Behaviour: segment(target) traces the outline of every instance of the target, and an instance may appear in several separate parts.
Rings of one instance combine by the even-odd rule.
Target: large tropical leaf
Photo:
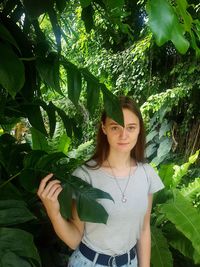
[[[147,5],[147,9],[149,20],[149,25],[151,29],[151,30],[155,36],[157,44],[161,46],[162,45],[166,42],[170,40],[171,40],[179,52],[183,54],[186,53],[189,47],[189,43],[185,37],[184,34],[185,33],[184,28],[179,22],[178,18],[173,8],[169,3],[167,0],[149,0]]]
[[[48,143],[45,135],[44,135],[36,129],[33,127],[31,127],[30,130],[31,130],[32,144],[32,149],[35,150],[41,150],[48,151],[49,149]]]
[[[40,182],[41,178],[47,175],[48,173],[53,171],[53,165],[62,158],[66,157],[64,153],[59,152],[50,154],[47,154],[42,151],[39,151],[35,150],[37,151],[32,151],[32,153],[28,155],[25,159],[24,169],[21,171],[19,179],[21,184],[27,191],[32,192],[36,192]]]
[[[30,262],[26,260],[21,257],[20,257],[14,253],[10,251],[7,251],[3,256],[1,259],[1,267],[31,267],[33,266]],[[36,266],[34,263],[34,266],[34,267]]]
[[[159,171],[159,175],[167,188],[170,188],[173,184],[172,178],[174,174],[174,164],[170,164],[164,165],[163,163],[160,167]]]
[[[174,167],[174,174],[172,178],[173,178],[173,185],[174,187],[178,185],[181,180],[181,178],[185,175],[186,175],[187,172],[190,166],[190,165],[194,164],[197,160],[199,155],[200,150],[197,150],[196,153],[190,156],[188,162],[187,162],[180,166],[176,165]]]
[[[196,264],[199,263],[200,263],[200,254],[197,253],[197,252],[192,245],[191,241],[188,239],[181,233],[174,228],[171,227],[170,230],[167,235],[169,244],[183,255],[188,258],[193,259]]]
[[[187,185],[187,187],[182,188],[180,191],[183,196],[192,200],[193,200],[198,193],[200,193],[200,177],[196,178],[195,179],[195,180]]]
[[[33,236],[29,233],[25,231],[19,229],[7,228],[0,228],[0,258],[2,259],[6,251],[6,253],[11,252],[22,258],[27,259],[27,261],[33,261],[35,266],[37,267],[41,267],[41,264],[39,255],[33,241]]]
[[[84,221],[97,222],[102,223],[106,223],[107,221],[108,215],[106,211],[102,205],[97,202],[96,203],[96,199],[104,198],[108,199],[113,200],[111,196],[109,194],[91,186],[91,185],[79,178],[74,176],[68,177],[68,181],[72,187],[73,188],[75,189],[75,193],[77,198],[76,200],[77,204],[77,209],[80,219]]]
[[[59,58],[57,54],[52,52],[53,53],[49,53],[48,57],[44,58],[41,57],[37,59],[36,65],[37,69],[38,70],[42,80],[43,80],[45,84],[46,84],[50,87],[56,91],[60,94],[63,95],[63,94],[60,88],[59,75]]]
[[[124,126],[124,122],[122,109],[121,109],[118,98],[114,95],[107,89],[105,85],[102,84],[101,86],[101,90],[103,94],[104,107],[107,114],[107,116],[108,116],[121,125]]]
[[[51,22],[52,27],[55,37],[56,40],[58,53],[60,54],[61,50],[61,29],[59,25],[57,15],[55,10],[53,9],[55,8],[51,8],[48,10],[48,14]]]
[[[151,263],[153,266],[154,267],[173,267],[172,256],[170,250],[169,250],[167,241],[163,234],[161,230],[155,227],[151,227],[151,232],[152,246],[151,259]]]
[[[80,71],[71,64],[70,65],[67,69],[67,73],[68,91],[68,96],[69,98],[75,106],[77,106],[81,91],[82,87],[82,79]]]
[[[174,190],[174,198],[173,200],[161,205],[160,207],[160,211],[165,214],[166,218],[172,222],[178,230],[190,240],[191,240],[193,246],[197,251],[200,255],[200,225],[199,223],[200,219],[200,215],[197,209],[193,207],[191,203],[176,190]]]
[[[87,108],[91,115],[93,115],[96,107],[99,101],[100,90],[99,89],[99,84],[96,83],[90,80],[88,81],[87,82]]]
[[[12,225],[16,225],[22,223],[24,223],[31,220],[36,219],[34,215],[29,211],[25,202],[17,200],[0,200],[0,227],[4,226],[3,227]]]
[[[3,24],[0,24],[0,34],[1,38],[9,42],[10,44],[15,46],[18,50],[19,52],[20,50],[16,41],[9,31],[8,30]]]
[[[25,104],[21,106],[22,111],[25,112],[26,115],[29,120],[30,124],[36,129],[42,133],[46,136],[48,135],[45,127],[41,111],[40,106],[36,103],[28,103],[30,104]]]
[[[23,63],[19,59],[10,47],[0,42],[0,84],[7,90],[10,95],[14,98],[15,96],[20,90],[23,86],[25,81],[25,72]]]
[[[70,162],[64,161],[63,163],[59,160],[64,160],[68,158],[63,153],[59,152],[50,154],[46,154],[42,151],[34,151],[26,157],[24,161],[24,168],[21,173],[19,180],[22,186],[28,191],[32,192],[36,192],[40,182],[41,178],[48,174],[50,172],[54,173],[54,177],[62,182],[63,190],[59,198],[62,213],[63,217],[68,218],[71,216],[71,210],[72,196],[76,196],[77,208],[79,216],[82,220],[87,221],[106,223],[108,216],[107,212],[101,204],[99,204],[97,200],[101,198],[106,198],[112,200],[111,196],[109,194],[91,186],[91,185],[79,178],[73,176],[68,173],[72,170]]]

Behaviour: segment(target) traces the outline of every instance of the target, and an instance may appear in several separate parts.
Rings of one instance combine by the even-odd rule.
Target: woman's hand
[[[58,196],[62,190],[62,188],[59,180],[53,180],[49,181],[53,176],[53,174],[51,173],[43,178],[40,183],[37,193],[38,196],[41,200],[43,204],[46,209],[47,213],[50,218],[54,218],[59,215],[60,215],[60,207],[58,199]]]

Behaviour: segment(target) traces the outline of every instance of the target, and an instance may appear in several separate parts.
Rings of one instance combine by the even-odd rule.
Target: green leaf
[[[69,147],[71,143],[71,138],[70,138],[65,134],[64,134],[60,136],[58,145],[57,149],[59,152],[63,152],[66,156],[67,155]]]
[[[98,87],[98,84],[95,83],[90,80],[88,80],[87,83],[87,108],[91,115],[93,115],[96,107],[98,105],[99,99],[100,91]]]
[[[172,222],[178,230],[182,233],[190,240],[191,240],[193,246],[197,251],[200,255],[200,225],[199,223],[200,219],[200,215],[196,208],[193,207],[191,203],[176,190],[175,192],[174,190],[174,200],[160,206],[160,212],[165,214],[166,218]]]
[[[58,22],[57,15],[54,9],[55,8],[50,8],[48,11],[48,13],[50,20],[52,26],[56,41],[57,45],[57,49],[59,55],[61,51],[61,29]],[[59,61],[57,60],[58,67],[57,65],[56,68],[56,72],[58,71],[57,75],[58,73],[59,75]],[[56,82],[59,82],[59,77],[57,80],[55,76]]]
[[[30,263],[29,261],[24,259],[21,257],[20,257],[14,253],[10,251],[7,251],[3,256],[1,259],[1,264],[0,266],[3,267],[32,267],[31,261]],[[36,266],[35,264],[34,267]]]
[[[195,154],[189,157],[189,158],[188,162],[187,162],[180,166],[176,165],[174,165],[174,174],[172,178],[173,178],[173,183],[174,187],[178,185],[180,182],[182,177],[187,174],[189,168],[191,164],[194,164],[198,158],[199,154],[200,149],[199,151],[198,149]]]
[[[39,170],[45,170],[49,169],[50,165],[55,163],[61,159],[64,158],[66,158],[66,155],[64,153],[60,152],[56,152],[54,153],[49,154],[45,155],[44,155],[40,158],[38,160],[36,164],[35,163],[35,168]]]
[[[56,110],[58,114],[62,120],[63,123],[67,134],[71,139],[72,136],[72,128],[73,130],[72,126],[71,121],[70,119],[62,109],[56,107]]]
[[[183,196],[192,200],[193,200],[200,191],[200,177],[196,178],[195,179],[195,180],[187,185],[187,187],[181,188],[180,191]]]
[[[40,108],[41,107],[37,104],[33,104],[29,103],[31,104],[23,105],[21,107],[22,111],[26,113],[26,117],[27,116],[29,121],[32,126],[46,136],[48,136],[46,129],[44,125],[44,123]]]
[[[32,140],[32,149],[35,150],[40,150],[49,151],[49,148],[47,140],[45,135],[44,135],[36,129],[32,127],[29,129],[31,130]]]
[[[49,124],[50,132],[49,132],[51,139],[53,136],[55,131],[56,125],[56,116],[55,112],[54,105],[53,106],[51,101],[47,107],[46,111],[48,115],[49,120]]]
[[[48,174],[48,171],[41,170],[37,170],[35,167],[39,159],[45,155],[46,155],[46,152],[38,150],[33,150],[32,152],[27,155],[24,159],[24,168],[21,172],[19,177],[19,181],[24,188],[29,192],[36,193],[37,190],[39,186],[40,180],[39,175],[41,175],[41,171],[43,171],[44,175],[44,176]]]
[[[67,72],[68,90],[68,96],[71,101],[72,101],[75,106],[77,106],[81,91],[82,87],[82,82],[81,73],[75,68],[71,66],[72,67],[68,67]]]
[[[119,102],[119,99],[108,90],[105,86],[106,85],[101,85],[101,90],[103,94],[104,107],[108,117],[112,118],[115,121],[119,124],[123,126],[124,126],[124,121],[122,109]]]
[[[194,260],[195,262],[195,264],[200,263],[200,256],[194,249],[190,240],[189,240],[181,233],[175,229],[170,229],[170,233],[168,233],[168,241],[170,245],[171,246],[175,249],[179,251],[180,253],[186,257]]]
[[[80,0],[81,6],[83,8],[84,8],[90,5],[92,1],[93,0]]]
[[[19,179],[20,182],[23,187],[28,191],[34,193],[36,192],[40,182],[41,178],[45,176],[49,173],[54,171],[55,167],[54,167],[60,159],[65,159],[66,155],[60,152],[53,153],[49,154],[44,154],[44,152],[42,151],[33,151],[25,160],[24,168],[21,172]]]
[[[161,230],[155,227],[151,227],[151,236],[152,242],[151,259],[151,263],[153,266],[154,267],[173,267],[173,262],[171,253],[168,247],[168,243]]]
[[[56,0],[56,6],[60,13],[62,13],[64,10],[66,6],[66,0]]]
[[[172,140],[169,138],[164,138],[164,139],[160,144],[158,148],[157,153],[158,158],[161,158],[163,156],[168,155],[169,151],[170,152],[172,145]]]
[[[10,47],[0,43],[0,84],[7,90],[10,95],[14,98],[16,94],[20,91],[24,84],[25,80],[25,75],[24,66],[22,62],[21,62],[13,51]]]
[[[67,183],[72,187],[76,196],[77,211],[81,220],[86,221],[102,223],[106,223],[108,216],[107,212],[106,211],[103,206],[96,201],[96,199],[106,198],[107,199],[113,200],[111,196],[107,193],[103,191],[96,188],[93,188],[91,185],[79,178],[71,175],[68,175],[66,182]]]
[[[26,169],[22,170],[20,175],[19,177],[19,181],[20,183],[26,191],[33,193],[36,193],[40,183],[39,173],[40,173],[39,171],[32,169]],[[48,174],[48,172],[47,171],[44,175],[44,176]]]
[[[49,0],[45,1],[35,0],[23,0],[23,3],[27,12],[32,19],[36,18],[42,14],[46,12],[50,9],[54,7],[53,6],[54,1]]]
[[[122,9],[124,5],[124,0],[108,0],[110,1],[106,1],[106,3],[109,9]]]
[[[14,48],[17,48],[20,53],[20,51],[19,47],[16,41],[12,35],[11,34],[5,26],[4,28],[4,26],[1,22],[0,27],[0,35],[2,39],[7,41],[12,45],[16,47]]]
[[[161,126],[159,130],[159,139],[160,139],[164,136],[166,136],[166,133],[170,131],[171,127],[171,124],[169,123],[168,122],[165,118],[162,122]]]
[[[59,195],[58,198],[60,205],[60,209],[62,216],[66,219],[67,219],[71,218],[72,202],[72,192],[73,192],[71,188],[68,184],[64,184],[63,187],[63,189]]]
[[[183,27],[179,22],[176,14],[173,8],[169,3],[167,0],[149,0],[147,4],[147,11],[149,18],[149,25],[154,35],[155,35],[156,41],[159,46],[163,45],[167,41],[171,40],[177,49],[180,53],[185,54],[187,51],[189,47],[189,43],[185,37],[184,36],[184,31]]]
[[[0,228],[0,256],[1,260],[2,258],[5,253],[5,251],[11,251],[16,254],[16,255],[21,257],[30,259],[34,261],[35,266],[40,267],[41,267],[40,257],[36,248],[33,241],[33,236],[29,233],[25,231],[19,229],[7,228]]]
[[[14,186],[11,182],[9,183],[8,183],[2,187],[1,188],[1,183],[0,186],[0,200],[8,200],[12,199],[17,200],[22,200],[22,196],[21,194],[15,185]]]
[[[52,88],[61,95],[64,96],[60,88],[59,75],[59,59],[58,55],[54,52],[50,52],[52,53],[49,53],[48,57],[44,58],[41,57],[37,59],[36,64],[37,69],[41,77],[41,78],[48,86]]]
[[[25,202],[24,201],[12,200],[0,200],[0,227],[5,226],[18,225],[16,224],[24,223],[31,220],[36,219],[36,217],[29,211]]]
[[[34,168],[39,159],[40,158],[48,154],[44,151],[38,150],[34,150],[32,151],[30,152],[32,153],[27,154],[25,158],[24,159],[24,166],[25,170],[27,168]]]
[[[179,13],[183,20],[184,29],[188,32],[191,33],[191,31],[193,20],[190,14],[187,10],[188,6],[188,4],[186,0],[176,0],[177,7],[176,9]]]
[[[48,116],[49,122],[49,130],[50,128],[49,132],[51,138],[52,137],[55,131],[56,123],[56,109],[52,102],[50,101],[49,105],[47,105],[44,101],[40,99],[36,99],[35,101],[34,99],[34,104],[38,104],[37,105],[42,107],[46,112]]]
[[[159,175],[161,178],[163,182],[167,188],[170,188],[172,184],[172,178],[174,174],[174,164],[170,164],[166,165],[162,164],[160,167],[159,171]]]
[[[148,158],[153,155],[156,151],[157,149],[157,145],[154,143],[150,144],[149,144],[146,149],[145,151],[146,155],[147,159]]]
[[[83,8],[82,9],[81,18],[84,22],[85,28],[86,28],[86,32],[89,33],[92,29],[94,26],[94,22],[93,18],[94,10],[92,6],[93,5],[89,5]]]
[[[156,130],[152,130],[154,131],[150,131],[146,137],[146,143],[151,142],[149,141],[153,141],[152,140],[158,133],[158,131]]]

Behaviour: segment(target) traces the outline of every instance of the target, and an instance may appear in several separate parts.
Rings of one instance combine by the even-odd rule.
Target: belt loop
[[[130,254],[130,249],[127,253],[128,257],[128,267],[131,263]]]
[[[96,252],[93,262],[93,263],[92,267],[94,267],[98,258],[99,254],[99,253]]]

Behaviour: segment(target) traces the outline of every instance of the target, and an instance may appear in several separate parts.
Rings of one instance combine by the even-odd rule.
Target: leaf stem
[[[13,176],[6,181],[0,185],[0,189],[10,182],[11,181],[18,176],[21,172],[19,172]]]

